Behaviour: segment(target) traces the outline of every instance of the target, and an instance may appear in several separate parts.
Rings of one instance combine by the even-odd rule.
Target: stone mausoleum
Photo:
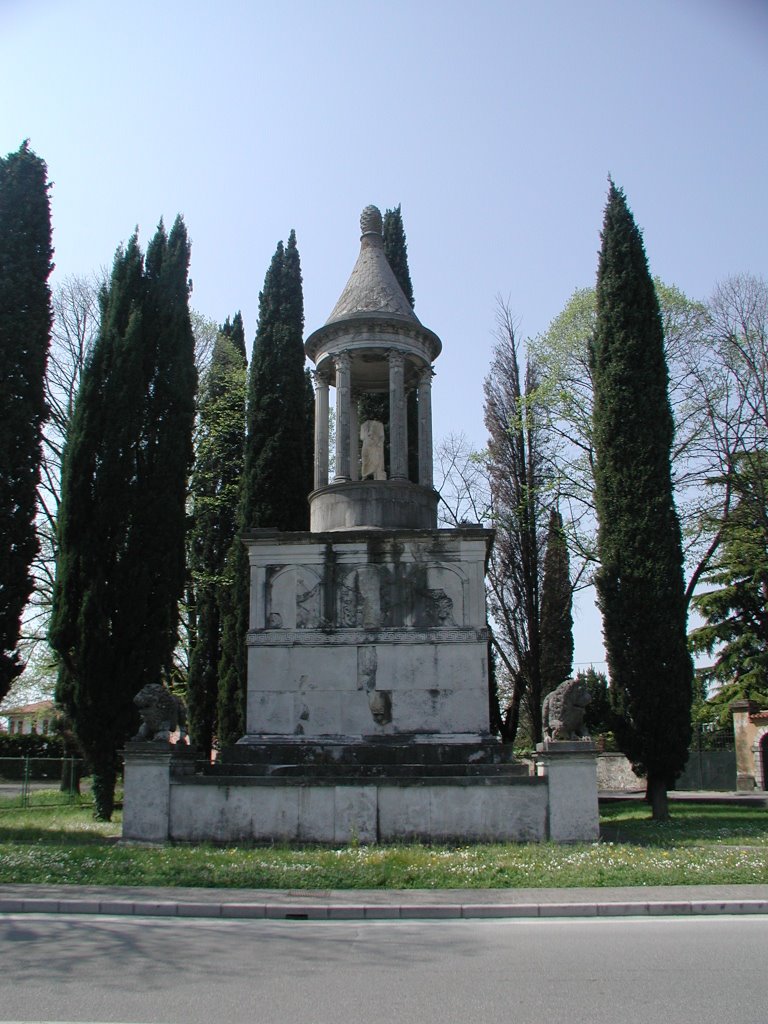
[[[380,210],[369,206],[362,213],[360,256],[327,322],[308,337],[304,349],[316,368],[315,473],[308,534],[256,529],[243,535],[249,554],[251,584],[246,735],[212,765],[198,762],[192,749],[156,742],[127,745],[124,838],[137,840],[382,841],[399,839],[460,840],[594,839],[598,833],[594,749],[587,743],[550,743],[540,752],[536,769],[520,763],[489,731],[488,646],[484,573],[493,533],[478,526],[439,530],[432,466],[432,365],[441,352],[441,339],[417,319],[385,257]],[[388,424],[358,415],[366,395],[388,395]],[[335,447],[331,452],[329,422],[331,388],[335,396]],[[408,441],[409,402],[418,409],[416,437]]]

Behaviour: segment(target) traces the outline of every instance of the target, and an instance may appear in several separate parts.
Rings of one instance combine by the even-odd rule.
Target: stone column
[[[359,480],[360,474],[360,432],[357,400],[357,396],[353,394],[350,409],[350,479],[354,481]]]
[[[336,372],[336,470],[334,482],[345,482],[350,480],[350,428],[351,406],[351,359],[348,352],[343,352],[334,357]]]
[[[419,485],[433,487],[432,418],[431,395],[431,385],[433,373],[432,367],[428,365],[420,371],[418,394],[418,433]]]
[[[329,464],[329,377],[325,372],[318,371],[314,373],[316,384],[315,419],[314,482],[315,489],[326,486],[328,482]]]
[[[390,350],[389,355],[390,417],[390,478],[395,479],[408,479],[407,425],[407,411],[404,381],[405,365],[405,357],[400,351]]]

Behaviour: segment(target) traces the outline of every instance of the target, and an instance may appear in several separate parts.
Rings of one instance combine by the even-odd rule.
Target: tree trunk
[[[80,784],[83,773],[83,762],[81,758],[72,756],[65,756],[62,760],[62,768],[60,784],[60,792],[65,793],[80,795]]]
[[[652,819],[656,821],[665,821],[669,820],[669,809],[666,779],[662,776],[648,775],[646,798],[650,802],[652,810]]]
[[[516,683],[513,689],[512,698],[504,716],[501,737],[504,742],[513,743],[516,737],[519,725],[520,713],[520,708],[522,695]]]
[[[114,798],[117,775],[116,767],[113,762],[94,764],[92,780],[92,789],[95,803],[94,816],[98,821],[111,821],[114,805]]]

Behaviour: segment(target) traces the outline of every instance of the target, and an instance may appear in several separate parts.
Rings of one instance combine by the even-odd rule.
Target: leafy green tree
[[[58,527],[59,549],[49,641],[60,659],[56,696],[70,718],[78,740],[93,767],[96,815],[108,820],[112,815],[119,748],[135,728],[137,718],[132,699],[144,684],[168,679],[176,643],[178,604],[184,590],[187,475],[191,464],[196,376],[188,304],[189,246],[184,222],[178,217],[169,236],[161,223],[143,258],[135,235],[116,255],[109,287],[103,293],[100,331],[82,376],[64,452]]]
[[[589,736],[603,735],[613,732],[615,721],[610,699],[608,681],[605,673],[599,672],[592,666],[586,670],[578,671],[577,676],[586,686],[591,698],[590,702],[586,707],[585,722]]]
[[[686,598],[689,602],[720,542],[719,524],[727,519],[731,501],[730,468],[741,453],[768,446],[768,282],[753,275],[739,275],[722,281],[706,303],[690,300],[679,289],[654,278],[664,329],[664,346],[669,375],[669,395],[675,427],[671,456],[674,493],[683,534],[687,583]],[[541,369],[541,402],[548,415],[548,428],[556,448],[561,506],[569,523],[568,537],[572,552],[596,563],[595,536],[592,413],[593,385],[587,350],[596,325],[596,294],[593,288],[577,290],[545,333],[533,342],[533,351]]]
[[[259,320],[248,377],[246,446],[238,518],[238,529],[273,528],[289,531],[301,531],[309,529],[308,497],[312,470],[307,445],[308,422],[312,416],[304,369],[302,280],[295,232],[291,231],[287,247],[279,242],[259,297]],[[225,746],[237,740],[245,732],[246,660],[246,639],[249,609],[249,576],[246,550],[238,538],[232,545],[228,562],[232,585],[222,596],[222,653],[219,672],[218,717],[219,742]]]
[[[572,590],[568,549],[562,518],[557,508],[551,508],[544,559],[541,595],[540,629],[541,641],[541,675],[542,697],[550,692],[570,676],[574,652],[572,606]]]
[[[42,429],[47,414],[44,385],[52,316],[48,278],[52,268],[51,224],[46,164],[24,142],[18,151],[0,160],[0,700],[24,668],[17,649],[23,611],[34,586],[30,567],[39,547],[35,528],[36,490],[40,477]]]
[[[693,630],[690,637],[692,651],[699,653],[716,654],[714,665],[701,671],[702,681],[718,688],[709,703],[719,710],[722,722],[727,722],[729,705],[733,700],[749,699],[768,704],[768,457],[763,450],[744,454],[736,463],[731,481],[735,501],[729,516],[721,526],[722,539],[719,555],[702,579],[708,590],[694,596],[692,604],[705,620],[705,624]]]
[[[218,668],[221,655],[221,589],[232,584],[226,573],[226,559],[236,535],[240,484],[244,461],[246,358],[242,318],[239,311],[231,321],[227,319],[214,343],[210,364],[202,384],[195,444],[196,455],[191,487],[193,524],[190,542],[190,569],[194,594],[196,626],[187,684],[187,697],[190,736],[193,743],[208,755],[213,747],[218,689]]]
[[[617,741],[637,772],[647,776],[647,790],[656,820],[668,817],[667,791],[686,763],[691,733],[692,665],[686,643],[686,609],[681,536],[673,499],[670,465],[673,432],[661,316],[641,237],[622,191],[611,182],[605,211],[597,283],[597,325],[590,354],[594,394],[595,501],[597,510],[599,567],[596,583],[615,708],[620,717],[617,723]]]
[[[704,510],[716,507],[722,495],[712,491],[703,505],[703,483],[718,471],[723,450],[713,431],[712,403],[720,387],[713,378],[713,349],[706,306],[687,298],[678,288],[653,279],[663,322],[665,355],[669,371],[669,396],[676,428],[671,454],[676,503],[683,523],[686,540],[686,559],[692,581],[706,557],[711,535],[705,527]],[[546,332],[531,343],[541,371],[541,403],[547,414],[547,428],[556,452],[560,500],[570,525],[568,537],[573,553],[594,564],[596,560],[594,497],[593,386],[588,349],[596,328],[597,302],[594,287],[575,290],[562,312],[553,320]]]

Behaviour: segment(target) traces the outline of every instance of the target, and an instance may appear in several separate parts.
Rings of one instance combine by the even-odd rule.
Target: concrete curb
[[[716,900],[633,900],[617,902],[466,903],[426,902],[419,904],[345,904],[309,902],[258,902],[250,903],[159,901],[108,899],[61,899],[21,897],[17,898],[0,898],[0,914],[60,914],[174,917],[216,919],[254,919],[304,921],[357,920],[419,920],[496,919],[652,916],[768,914],[768,899]]]

